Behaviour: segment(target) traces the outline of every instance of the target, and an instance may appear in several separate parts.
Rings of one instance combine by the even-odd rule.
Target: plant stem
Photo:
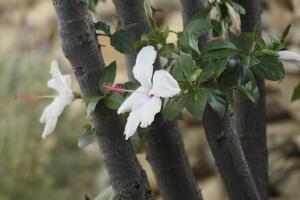
[[[176,122],[163,122],[162,118],[158,115],[153,123],[150,132],[142,136],[148,161],[150,163],[158,182],[159,189],[164,200],[181,200],[185,199],[192,200],[201,200],[202,196],[199,190],[185,151],[184,145],[178,128]],[[150,31],[150,26],[144,11],[143,0],[117,0],[115,1],[117,13],[121,21],[123,26],[137,21],[137,25],[129,29],[134,35],[136,40],[140,40],[142,34]],[[130,74],[131,80],[134,80],[131,71],[130,66],[134,66],[135,60],[134,56],[127,55],[127,62]],[[156,69],[160,69],[160,64],[157,58],[154,68]]]
[[[101,95],[100,89],[98,85],[98,80],[105,66],[100,49],[97,42],[95,28],[88,10],[86,0],[53,0],[53,4],[55,8],[58,17],[60,34],[62,47],[65,55],[72,65],[74,72],[81,89],[84,96],[96,96]],[[104,158],[104,161],[111,180],[114,191],[117,199],[128,200],[151,200],[152,196],[149,187],[146,174],[138,162],[132,146],[130,142],[125,141],[123,134],[123,126],[119,117],[115,113],[109,118],[101,110],[103,109],[98,106],[92,116],[92,121],[98,143]]]

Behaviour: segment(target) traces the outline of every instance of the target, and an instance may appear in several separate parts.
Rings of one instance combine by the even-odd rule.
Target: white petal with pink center
[[[145,128],[149,126],[154,120],[155,115],[160,112],[162,104],[161,98],[168,98],[177,95],[181,91],[177,82],[170,73],[164,70],[160,70],[156,71],[153,76],[153,65],[155,61],[157,53],[153,46],[146,46],[140,50],[137,56],[136,63],[133,69],[133,73],[135,78],[141,85],[138,89],[133,92],[121,105],[118,110],[118,114],[126,112],[130,112],[126,124],[124,133],[126,137],[126,140],[134,134],[139,126]]]
[[[49,80],[47,84],[48,87],[57,91],[58,95],[54,99],[44,110],[40,118],[40,122],[45,124],[45,126],[42,134],[42,138],[46,138],[47,136],[53,132],[56,126],[58,117],[61,115],[65,107],[69,104],[74,100],[74,96],[71,88],[71,76],[69,75],[62,75],[60,71],[56,60],[53,60],[51,64],[51,68],[50,72],[53,78]]]

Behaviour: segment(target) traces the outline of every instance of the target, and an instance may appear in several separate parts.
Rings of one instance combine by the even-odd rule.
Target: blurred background
[[[0,147],[0,200],[28,200],[47,199],[82,200],[87,195],[94,197],[109,185],[109,180],[102,161],[102,157],[95,142],[81,150],[77,145],[78,138],[83,131],[82,127],[87,120],[83,103],[75,102],[65,110],[54,133],[45,140],[40,139],[43,127],[38,121],[43,108],[52,101],[47,99],[36,102],[19,102],[14,100],[14,96],[21,95],[50,95],[56,93],[45,86],[49,77],[50,63],[52,59],[57,59],[63,72],[72,74],[71,67],[64,57],[59,43],[57,21],[51,1],[47,0],[0,0],[0,7]],[[272,199],[281,200],[296,200],[300,195],[300,102],[291,103],[290,99],[293,89],[300,80],[300,70],[293,65],[285,65],[287,72],[287,78],[281,82],[267,82],[266,86],[267,94],[268,141],[269,155],[269,188]],[[186,113],[183,120],[179,122],[190,161],[202,191],[205,199],[222,200],[227,198],[204,137],[202,125]],[[279,35],[288,24],[292,22],[292,28],[288,40],[288,45],[290,49],[300,52],[300,0],[264,0],[264,11],[262,16],[264,35],[268,38],[268,34]],[[167,25],[173,30],[178,31],[182,30],[180,10],[177,0],[162,1],[156,0],[151,0],[155,8],[163,8],[158,17],[159,24],[163,27]],[[119,74],[118,81],[123,82],[127,80],[124,57],[109,46],[108,38],[101,38],[101,44],[105,45],[103,52],[106,63],[117,60]],[[105,3],[100,2],[93,17],[96,20],[101,19],[112,26],[116,18],[114,7],[110,0]],[[147,172],[154,192],[159,200],[160,199],[155,180],[144,155],[137,155]],[[78,91],[78,84],[73,80],[73,88]]]

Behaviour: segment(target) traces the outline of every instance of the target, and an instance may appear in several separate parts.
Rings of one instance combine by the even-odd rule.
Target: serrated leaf
[[[112,186],[110,186],[108,187],[95,198],[94,200],[113,200],[115,195],[114,194]]]
[[[181,51],[180,56],[175,65],[173,68],[173,76],[174,76],[176,80],[183,80],[186,78],[190,80],[191,80],[193,73],[196,68],[196,64],[191,55],[182,52]]]
[[[116,71],[117,67],[116,65],[116,61],[114,61],[111,63],[106,67],[104,69],[99,80],[99,84],[101,91],[105,93],[107,92],[103,87],[103,85],[108,83],[113,84],[116,76]]]
[[[196,118],[200,120],[202,120],[203,115],[207,102],[208,97],[208,93],[207,89],[202,88],[189,94],[188,95],[186,105],[187,110]]]
[[[93,131],[91,130],[86,130],[86,132],[84,132],[84,133],[80,135],[78,142],[78,147],[83,148],[92,143],[92,141],[93,143],[95,139],[95,135]]]
[[[276,58],[278,57],[270,56],[265,56],[258,58],[260,62],[260,63],[252,68],[255,73],[259,76],[264,79],[276,81],[283,79],[285,75],[285,71],[283,66],[281,62]]]
[[[300,83],[298,83],[298,84],[295,88],[293,92],[292,99],[292,101],[298,100],[300,97]]]
[[[107,107],[113,110],[117,110],[120,106],[124,100],[124,97],[118,94],[113,94],[115,95],[108,96],[105,100],[104,102]]]
[[[101,31],[106,35],[109,36],[111,34],[110,31],[110,26],[109,26],[105,23],[101,21],[99,21],[95,23],[95,29]]]
[[[131,32],[122,29],[115,32],[115,33],[111,35],[110,40],[111,45],[117,50],[122,53],[129,54],[136,54],[136,49],[135,51],[134,44],[135,42],[134,37]]]

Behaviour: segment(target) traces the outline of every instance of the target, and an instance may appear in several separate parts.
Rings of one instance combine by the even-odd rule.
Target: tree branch
[[[224,118],[222,119],[208,106],[207,106],[204,113],[203,122],[206,136],[222,178],[225,184],[225,186],[231,200],[260,200],[260,197],[246,160],[238,137],[234,131],[235,129],[232,123],[231,115],[228,108],[226,111]],[[198,9],[203,9],[207,2],[206,0],[181,0],[183,15],[184,25],[190,21],[193,13]],[[199,47],[201,48],[205,41],[204,39],[203,42],[199,42]]]
[[[256,76],[256,80],[257,84],[259,90],[260,98],[257,105],[254,104],[240,95],[236,95],[236,121],[237,129],[245,155],[261,196],[263,200],[268,199],[268,190],[267,186],[268,180],[268,158],[266,130],[266,112],[265,97],[264,80]],[[241,1],[236,1],[244,7],[246,11],[246,15],[241,15],[242,27],[242,32],[253,32],[256,25],[260,25],[261,8],[261,4],[260,0],[245,0]]]
[[[65,55],[70,62],[72,66],[81,89],[85,96],[101,95],[99,88],[98,83],[102,70],[105,66],[95,35],[95,29],[91,17],[87,8],[87,4],[85,0],[52,0],[59,20],[60,35],[62,47]],[[106,167],[110,176],[113,188],[116,195],[117,199],[128,200],[150,200],[152,197],[146,175],[139,164],[133,150],[132,146],[130,142],[126,142],[123,136],[123,127],[121,121],[115,114],[110,118],[104,115],[99,106],[92,116],[93,126],[95,130],[97,140],[103,155]]]
[[[153,124],[149,133],[143,136],[143,140],[148,161],[149,161],[157,179],[160,191],[164,200],[181,200],[185,199],[194,200],[199,200],[203,199],[199,190],[187,157],[181,135],[180,134],[176,122],[163,122],[162,118],[158,116]],[[140,40],[142,33],[150,31],[149,23],[144,13],[143,0],[116,0],[116,7],[118,15],[123,24],[126,25],[136,23],[136,25],[129,29],[135,36],[136,40]],[[128,66],[130,73],[131,71],[130,66],[134,66],[135,62],[135,58],[127,55]],[[154,64],[156,69],[160,68],[159,61]]]

